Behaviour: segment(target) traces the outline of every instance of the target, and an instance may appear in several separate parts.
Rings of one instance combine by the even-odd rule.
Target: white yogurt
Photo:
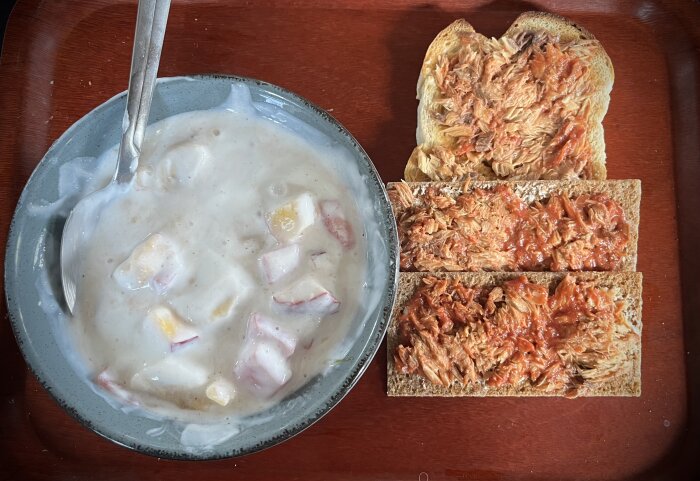
[[[106,206],[83,257],[74,316],[70,324],[75,343],[93,372],[98,386],[119,400],[172,418],[198,422],[235,418],[267,409],[333,363],[361,306],[367,249],[356,201],[330,166],[343,164],[344,150],[312,141],[257,115],[246,101],[232,103],[236,108],[183,113],[154,124],[148,128],[134,186]],[[247,90],[237,90],[234,96],[247,96]]]

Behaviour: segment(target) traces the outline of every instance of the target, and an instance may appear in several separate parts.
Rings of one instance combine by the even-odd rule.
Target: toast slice
[[[642,275],[638,273],[610,273],[584,272],[572,274],[558,273],[401,273],[396,301],[388,331],[388,396],[639,396],[641,392]],[[515,337],[504,337],[495,343],[486,336],[485,332],[502,333],[492,320],[499,318],[497,313],[490,321],[491,329],[483,330],[472,327],[468,334],[460,337],[462,345],[471,359],[476,372],[470,373],[461,360],[461,372],[454,363],[445,362],[437,366],[430,358],[432,353],[449,344],[439,336],[423,354],[428,356],[427,360],[418,354],[419,364],[413,373],[398,372],[396,368],[401,359],[397,354],[400,345],[407,342],[402,336],[399,321],[419,289],[432,279],[454,280],[463,287],[483,290],[483,296],[498,286],[508,292],[507,283],[518,279],[525,275],[530,287],[534,283],[548,291],[550,300],[556,293],[557,286],[572,282],[579,286],[586,286],[595,292],[586,296],[589,302],[604,293],[619,309],[614,322],[594,321],[584,316],[568,326],[581,322],[588,323],[580,330],[584,344],[564,344],[564,337],[557,339],[562,343],[551,345],[550,361],[561,359],[566,368],[562,371],[551,369],[557,362],[539,367],[535,363],[544,361],[533,354],[546,351],[547,345],[527,338],[527,332],[520,324],[515,331],[526,340]],[[567,290],[563,289],[557,316],[571,308]],[[482,354],[484,348],[496,350],[496,361],[489,364]],[[526,358],[530,369],[519,373],[511,368]],[[517,317],[501,316],[501,323],[517,323]],[[508,296],[496,300],[496,306],[509,305]],[[578,347],[583,352],[569,358],[570,349]],[[514,339],[518,347],[508,349],[507,339]],[[608,341],[604,349],[594,343],[595,339]],[[437,316],[442,331],[451,329]],[[464,327],[457,323],[455,314],[453,333]],[[432,375],[433,383],[421,371],[422,367]],[[508,379],[508,374],[517,374],[515,384]],[[606,327],[612,330],[609,338],[605,337]],[[554,322],[566,322],[558,317]],[[463,379],[472,376],[473,381]],[[591,339],[589,346],[586,339]]]
[[[398,227],[401,249],[401,269],[405,271],[589,271],[634,271],[636,267],[641,188],[640,180],[619,180],[591,181],[478,181],[460,183],[388,183],[388,192]],[[568,205],[562,202],[564,198],[571,200]]]
[[[612,63],[599,41],[587,30],[560,16],[542,12],[527,12],[520,15],[500,39],[489,39],[479,33],[464,19],[457,20],[438,34],[428,48],[417,83],[418,112],[417,145],[408,162],[404,176],[407,181],[459,181],[467,178],[512,180],[561,179],[565,178],[606,179],[605,148],[602,121],[607,111],[614,78]]]

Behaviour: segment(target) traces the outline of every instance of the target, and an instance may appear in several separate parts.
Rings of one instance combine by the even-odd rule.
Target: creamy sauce
[[[242,416],[260,411],[276,403],[332,364],[361,306],[367,251],[366,242],[355,199],[331,167],[341,151],[312,142],[244,108],[191,112],[170,117],[149,127],[134,185],[125,193],[116,196],[104,209],[82,261],[74,316],[70,324],[74,340],[102,389],[125,404],[141,407],[165,416],[190,421],[204,421]]]

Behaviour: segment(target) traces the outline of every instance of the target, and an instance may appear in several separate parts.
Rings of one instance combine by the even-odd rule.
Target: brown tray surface
[[[691,273],[700,263],[692,253],[700,240],[700,206],[698,157],[698,46],[700,42],[700,8],[695,2],[546,2],[536,3],[487,2],[427,4],[421,1],[381,2],[299,1],[292,8],[284,2],[175,1],[173,5],[161,63],[161,77],[192,73],[229,73],[259,78],[293,90],[330,111],[360,140],[386,182],[399,180],[415,141],[415,82],[426,47],[440,29],[463,15],[482,33],[499,36],[522,10],[553,10],[578,22],[599,37],[613,61],[616,78],[605,126],[609,178],[641,178],[643,187],[638,269],[644,273],[643,393],[640,398],[560,399],[391,399],[386,396],[386,351],[382,348],[357,386],[331,413],[306,431],[282,445],[242,458],[202,463],[159,460],[128,451],[87,430],[55,404],[26,367],[13,338],[3,302],[0,327],[0,479],[248,479],[446,479],[469,480],[520,479],[611,479],[690,475],[697,444],[697,380],[686,380],[686,365],[697,366],[699,285]],[[71,2],[20,0],[8,23],[0,67],[0,241],[4,246],[11,216],[23,185],[51,143],[69,126],[94,107],[126,88],[136,7],[134,1],[76,0]],[[685,302],[681,303],[681,270],[683,265]]]

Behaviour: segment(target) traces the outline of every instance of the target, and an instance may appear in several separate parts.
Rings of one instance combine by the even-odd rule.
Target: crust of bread
[[[417,98],[419,102],[417,117],[418,121],[416,135],[417,144],[426,146],[437,145],[449,145],[448,138],[440,134],[438,125],[432,119],[430,113],[432,101],[438,94],[437,82],[432,74],[440,56],[445,54],[449,55],[461,49],[461,38],[466,34],[476,34],[478,38],[487,38],[480,34],[464,19],[458,19],[441,31],[434,39],[428,47],[419,75],[417,86]]]
[[[576,196],[586,194],[605,194],[621,206],[630,228],[630,237],[627,251],[625,256],[617,270],[632,272],[636,270],[640,216],[641,180],[632,179],[628,180],[584,180],[562,181],[550,180],[528,181],[471,181],[467,187],[471,190],[478,188],[485,189],[491,189],[503,184],[511,186],[514,192],[528,204],[544,199],[555,193],[566,193],[571,196]],[[407,182],[418,202],[429,186],[434,186],[438,188],[445,194],[454,198],[463,193],[465,182]],[[403,208],[392,201],[392,206],[395,216],[399,215]],[[397,183],[388,183],[387,187],[390,192]]]
[[[567,273],[495,273],[477,272],[475,273],[401,273],[396,301],[388,331],[387,392],[389,396],[415,396],[419,397],[432,396],[445,397],[468,396],[482,397],[503,396],[563,396],[566,392],[543,392],[528,386],[491,388],[483,385],[455,383],[448,387],[434,385],[421,376],[396,373],[394,366],[394,353],[398,344],[397,317],[424,277],[430,275],[441,278],[459,278],[466,286],[493,287],[523,274],[531,281],[553,288]],[[635,326],[640,335],[631,337],[624,345],[625,361],[614,377],[603,382],[582,384],[578,391],[578,397],[615,396],[640,396],[641,389],[642,274],[617,272],[612,273],[588,272],[569,273],[580,280],[593,280],[598,287],[612,289],[616,298],[625,300],[626,304],[624,315],[628,322]]]
[[[591,97],[587,133],[593,154],[591,161],[592,179],[605,179],[607,175],[605,163],[606,159],[604,135],[602,121],[608,109],[614,77],[612,62],[602,46],[589,31],[569,20],[554,14],[542,12],[525,12],[518,17],[503,35],[511,37],[523,31],[546,31],[558,36],[562,41],[591,40],[595,42],[595,52],[589,64],[594,92]],[[430,113],[433,101],[440,94],[432,73],[440,55],[452,52],[460,47],[460,38],[466,33],[475,33],[474,29],[465,19],[459,19],[448,26],[438,34],[428,48],[419,76],[417,87],[418,108],[416,137],[417,145],[410,157],[404,172],[404,178],[408,181],[417,181],[440,180],[430,178],[418,168],[418,155],[421,150],[427,153],[435,146],[450,146],[455,141],[441,133],[439,125],[435,122]],[[497,179],[492,169],[485,168],[475,174],[485,179]]]

